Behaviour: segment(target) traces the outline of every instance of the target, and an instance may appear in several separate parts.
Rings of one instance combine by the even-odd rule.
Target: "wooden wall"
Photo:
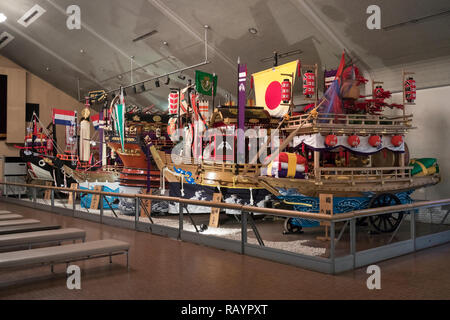
[[[13,145],[18,144],[23,145],[25,130],[25,117],[26,103],[34,103],[39,104],[40,112],[40,119],[45,126],[49,124],[52,118],[52,108],[81,111],[83,104],[45,81],[27,71],[8,59],[0,55],[0,74],[8,74],[8,89],[7,140],[0,140],[0,155],[7,156],[19,156],[19,151]],[[57,129],[57,135],[58,141],[64,142],[64,128],[60,126]]]

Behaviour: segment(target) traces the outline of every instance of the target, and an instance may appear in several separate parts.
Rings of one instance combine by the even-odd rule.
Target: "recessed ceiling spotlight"
[[[84,49],[80,49],[80,53],[82,54],[86,52],[85,51]]]
[[[50,67],[46,67],[46,71],[50,71]]]
[[[249,28],[248,31],[252,34],[254,35],[258,33],[257,29],[255,28]]]
[[[2,23],[6,21],[7,19],[6,15],[2,13],[0,13],[0,23]]]
[[[168,42],[166,41],[165,41],[162,43],[166,46],[168,46]]]
[[[17,22],[22,25],[22,26],[27,27],[35,21],[46,12],[46,10],[37,4],[36,4],[21,17]]]
[[[122,79],[124,77],[122,75],[118,75],[117,77],[118,79]]]

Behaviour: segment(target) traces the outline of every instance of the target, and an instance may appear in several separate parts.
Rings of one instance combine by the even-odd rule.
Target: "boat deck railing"
[[[318,180],[325,183],[349,183],[353,184],[362,183],[375,183],[382,184],[393,182],[410,181],[412,176],[410,171],[414,168],[410,166],[404,166],[402,167],[320,167]],[[313,171],[311,173],[311,177],[314,178]]]
[[[405,133],[408,129],[413,129],[412,124],[412,115],[398,116],[375,115],[365,114],[343,114],[319,113],[317,118],[312,118],[308,120],[309,115],[308,114],[293,116],[288,120],[286,125],[283,130],[288,131],[293,131],[301,125],[300,133],[311,132],[323,132],[327,133],[332,132],[337,134],[358,133],[368,133],[388,134]]]

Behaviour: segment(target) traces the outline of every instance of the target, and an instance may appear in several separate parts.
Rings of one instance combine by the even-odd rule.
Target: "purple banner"
[[[245,118],[246,96],[246,86],[247,68],[247,64],[239,64],[238,67],[238,121],[237,144],[237,163],[245,163]]]

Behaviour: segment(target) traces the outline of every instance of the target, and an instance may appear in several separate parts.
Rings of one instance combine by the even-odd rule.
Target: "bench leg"
[[[54,273],[54,266],[55,265],[51,264],[51,273]]]
[[[113,256],[109,255],[109,259],[110,265],[112,262],[112,257]]]

